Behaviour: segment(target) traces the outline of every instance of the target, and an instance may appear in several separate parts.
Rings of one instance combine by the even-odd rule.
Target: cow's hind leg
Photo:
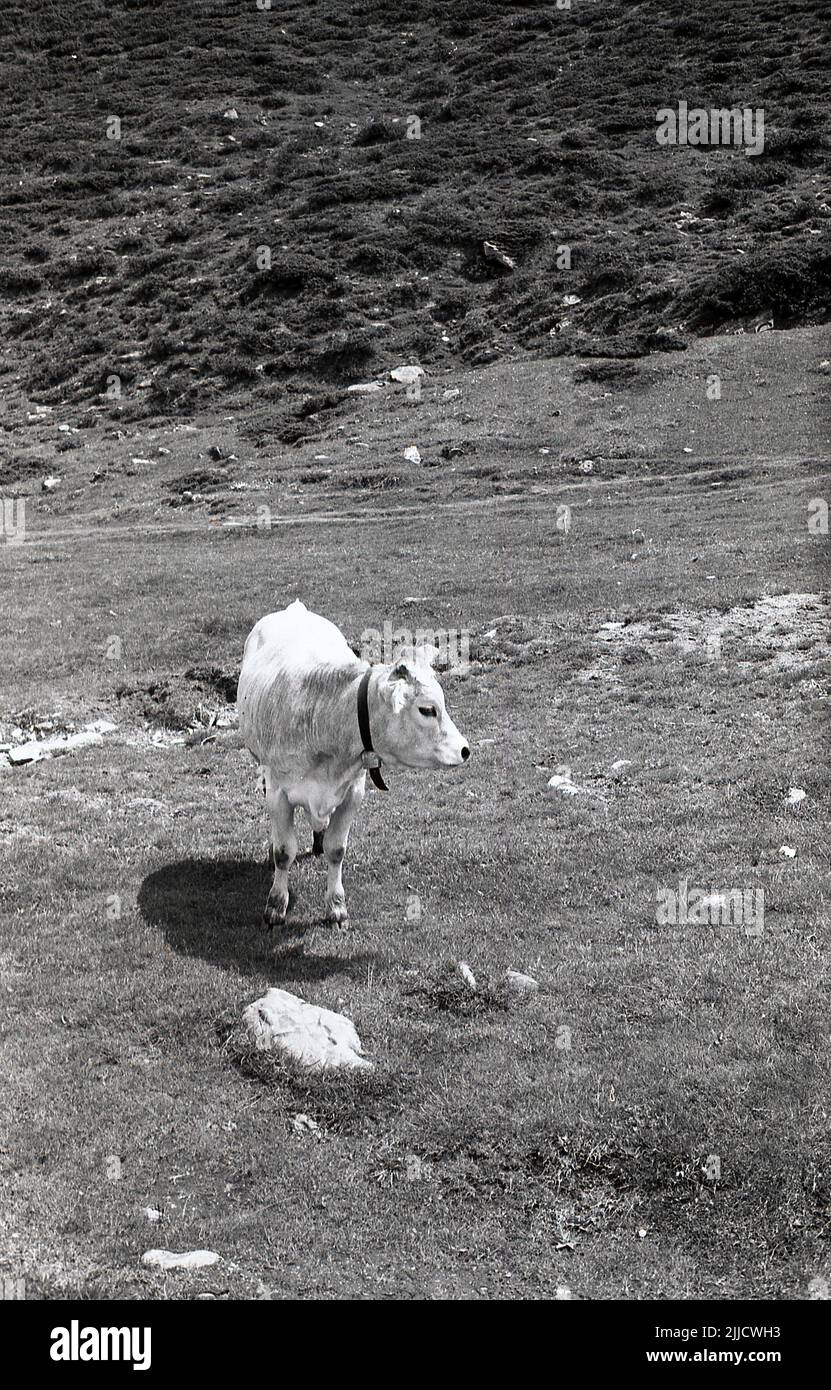
[[[323,849],[327,862],[327,883],[326,906],[328,919],[343,926],[348,924],[348,915],[342,879],[342,867],[352,821],[360,806],[364,795],[364,778],[353,786],[334,812],[323,836]]]
[[[264,913],[264,920],[269,927],[284,924],[288,907],[288,872],[296,856],[298,844],[294,826],[294,807],[290,804],[284,790],[271,786],[268,776],[266,782],[266,801],[272,827],[272,842],[275,871],[272,887],[269,893]]]

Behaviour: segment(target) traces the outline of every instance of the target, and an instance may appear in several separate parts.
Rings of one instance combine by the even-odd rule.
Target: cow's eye
[[[437,717],[437,711],[435,707],[429,706],[419,706],[419,712],[423,717],[433,718]]]

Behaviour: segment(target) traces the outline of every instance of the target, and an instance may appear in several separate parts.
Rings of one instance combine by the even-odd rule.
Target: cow
[[[288,873],[299,849],[294,824],[295,809],[302,806],[314,832],[313,853],[325,855],[327,863],[326,919],[345,927],[349,921],[341,872],[351,824],[363,800],[368,769],[375,785],[386,791],[379,767],[433,769],[459,767],[469,759],[470,747],[446,711],[443,691],[431,668],[436,648],[402,646],[391,663],[373,665],[356,657],[339,628],[298,601],[259,620],[246,640],[238,691],[240,739],[264,770],[266,800],[272,831],[274,878],[263,915],[267,927],[284,926],[289,902]]]

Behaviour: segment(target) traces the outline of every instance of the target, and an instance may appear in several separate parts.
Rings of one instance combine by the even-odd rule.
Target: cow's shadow
[[[137,904],[146,923],[161,930],[170,947],[178,954],[196,957],[243,975],[268,976],[270,980],[306,982],[324,979],[333,974],[363,974],[373,955],[352,952],[350,933],[327,924],[321,915],[314,916],[310,908],[316,900],[322,910],[325,881],[314,883],[304,872],[299,904],[292,895],[286,929],[265,930],[261,915],[273,874],[266,861],[186,858],[148,874],[139,887]],[[293,889],[297,887],[295,866]]]

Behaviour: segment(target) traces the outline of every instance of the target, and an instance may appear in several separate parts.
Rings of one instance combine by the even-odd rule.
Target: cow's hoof
[[[348,927],[349,923],[348,918],[348,910],[344,900],[327,900],[326,906],[327,914],[327,920],[335,925],[342,927]]]
[[[263,914],[263,919],[268,929],[285,925],[286,916],[288,907],[288,897],[278,897],[269,895]]]

